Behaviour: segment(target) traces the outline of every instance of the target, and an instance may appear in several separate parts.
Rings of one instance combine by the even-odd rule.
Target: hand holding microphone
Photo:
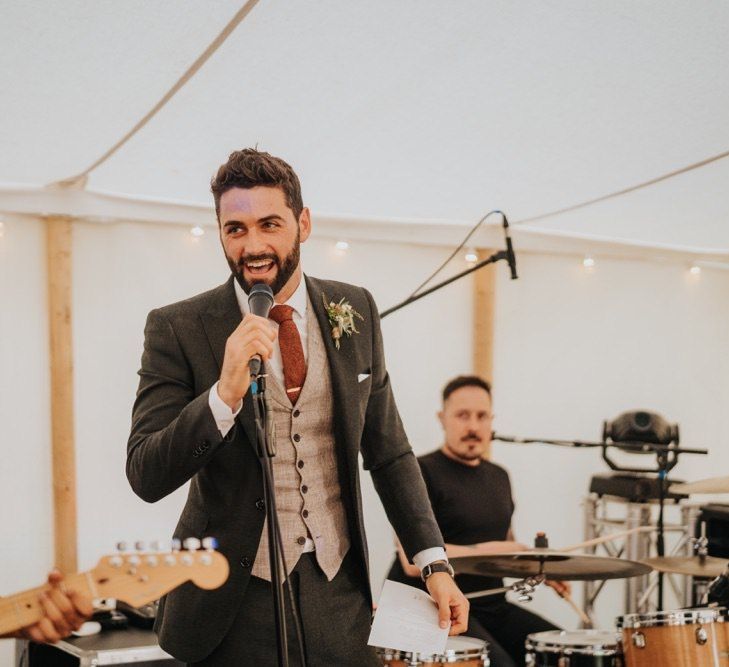
[[[225,352],[218,388],[219,397],[234,411],[247,392],[250,385],[252,375],[259,374],[261,362],[271,358],[277,336],[276,328],[268,319],[268,313],[273,304],[273,296],[270,286],[263,284],[255,284],[251,290],[248,301],[250,310],[226,341]]]

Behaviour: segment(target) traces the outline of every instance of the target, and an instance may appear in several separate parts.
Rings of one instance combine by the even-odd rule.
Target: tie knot
[[[293,313],[294,309],[290,306],[286,305],[276,305],[269,311],[269,318],[280,325],[283,322],[293,320]]]

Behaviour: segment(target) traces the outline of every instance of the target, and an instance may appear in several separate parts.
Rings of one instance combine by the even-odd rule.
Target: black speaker
[[[717,504],[710,504],[700,508],[700,512],[696,528],[696,537],[699,537],[701,533],[701,522],[706,522],[706,536],[708,540],[708,552],[710,556],[729,559],[729,505]]]

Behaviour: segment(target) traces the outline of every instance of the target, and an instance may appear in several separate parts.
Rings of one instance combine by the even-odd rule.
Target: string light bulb
[[[198,226],[195,226],[190,229],[190,233],[193,237],[198,238],[204,235],[205,231],[202,227]]]
[[[476,251],[472,248],[468,248],[465,254],[464,258],[467,264],[475,264],[478,259],[478,255]]]
[[[595,266],[595,261],[593,257],[588,255],[583,260],[583,267],[587,269],[593,269]]]
[[[692,264],[689,269],[690,274],[695,275],[700,275],[701,273],[701,267],[697,264]]]
[[[335,245],[336,249],[343,252],[348,250],[350,245],[348,241],[342,240],[338,240]]]

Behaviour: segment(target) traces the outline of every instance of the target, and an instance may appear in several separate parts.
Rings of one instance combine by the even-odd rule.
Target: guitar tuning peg
[[[207,537],[202,540],[202,547],[207,550],[214,550],[218,548],[218,542],[216,538],[212,537]]]
[[[145,551],[146,543],[143,541],[136,541],[135,544],[135,550],[139,552]]]
[[[123,541],[120,541],[116,543],[116,548],[120,553],[124,553],[128,550],[128,546],[127,542]]]
[[[163,550],[162,544],[162,540],[155,540],[150,543],[150,550],[153,551],[159,552]]]
[[[174,551],[179,551],[181,548],[181,540],[178,538],[173,538],[171,541],[171,550]]]
[[[193,551],[199,549],[201,545],[201,543],[199,539],[193,537],[189,537],[184,540],[183,544],[184,548],[189,551]]]

